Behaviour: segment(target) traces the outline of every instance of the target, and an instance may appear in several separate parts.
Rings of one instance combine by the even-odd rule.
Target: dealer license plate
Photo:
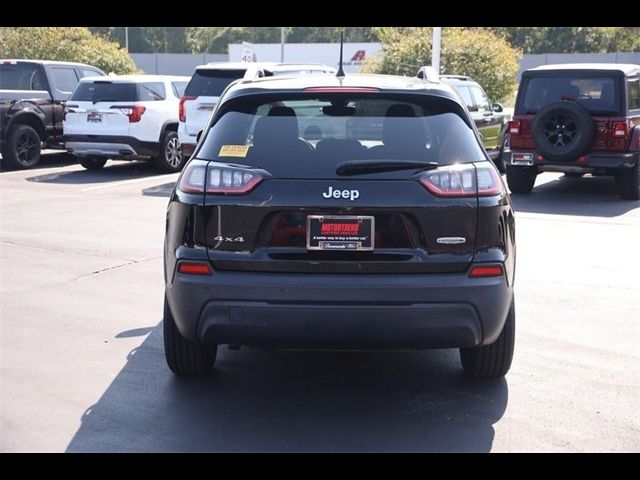
[[[341,216],[319,215],[309,215],[307,219],[307,250],[343,251],[370,251],[374,249],[375,220],[373,216]]]

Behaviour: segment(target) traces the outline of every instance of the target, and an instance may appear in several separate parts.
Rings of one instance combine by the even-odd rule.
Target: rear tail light
[[[499,263],[494,265],[479,265],[473,266],[469,272],[468,276],[471,278],[490,277],[497,277],[503,275],[503,267]]]
[[[189,100],[194,100],[198,97],[194,96],[182,96],[179,101],[179,121],[184,122],[186,122],[186,113],[184,103]]]
[[[253,190],[258,184],[264,180],[264,176],[258,172],[253,170],[235,167],[224,166],[212,163],[207,167],[208,162],[196,160],[190,163],[185,170],[180,180],[178,188],[182,191],[188,193],[209,193],[225,195],[241,195],[246,194]]]
[[[68,114],[68,109],[74,108],[78,108],[78,105],[72,104],[71,105],[67,104],[63,104],[63,108],[62,119],[64,121],[66,120],[67,112]]]
[[[612,136],[615,138],[622,138],[627,136],[628,132],[629,126],[627,122],[614,122],[612,128]]]
[[[118,109],[129,118],[129,123],[135,123],[140,121],[142,116],[146,112],[146,107],[139,105],[117,105],[109,107],[112,109]]]
[[[519,120],[511,120],[509,123],[509,130],[510,134],[515,135],[519,135],[520,133],[521,124]]]
[[[179,273],[194,275],[211,275],[213,272],[211,266],[207,263],[197,262],[181,261],[178,265],[177,269]]]
[[[488,164],[460,164],[437,168],[439,169],[426,172],[419,176],[420,183],[432,194],[439,197],[458,197],[491,196],[500,194],[503,190],[502,183],[494,167]]]

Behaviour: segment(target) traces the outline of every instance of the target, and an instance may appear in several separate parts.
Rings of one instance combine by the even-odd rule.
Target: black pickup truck
[[[88,76],[105,76],[104,72],[94,66],[76,63],[36,60],[0,60],[0,148],[3,169],[20,169],[31,168],[39,162],[41,148],[63,148],[62,138],[63,128],[64,103],[75,88],[80,78]]]

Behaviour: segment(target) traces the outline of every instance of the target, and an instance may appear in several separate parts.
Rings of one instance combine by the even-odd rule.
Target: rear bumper
[[[167,298],[178,328],[183,336],[193,341],[214,344],[233,344],[282,348],[328,348],[405,349],[470,347],[494,342],[501,331],[512,300],[512,288],[504,277],[469,279],[465,273],[449,274],[394,274],[376,275],[267,273],[216,271],[210,276],[194,276],[175,273],[166,287]]]
[[[160,142],[146,142],[138,140],[134,137],[122,136],[88,135],[64,135],[65,150],[77,156],[114,158],[123,159],[146,159],[157,156],[160,150]]]
[[[596,170],[616,170],[633,167],[640,159],[640,152],[602,153],[594,153],[585,155],[582,161],[578,159],[566,162],[553,162],[539,156],[535,150],[526,150],[516,149],[507,154],[506,162],[513,166],[512,159],[514,154],[533,154],[533,166],[537,167],[539,171],[564,172],[590,172]]]

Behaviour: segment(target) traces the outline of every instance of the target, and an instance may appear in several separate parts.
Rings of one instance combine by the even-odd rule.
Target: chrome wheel
[[[169,165],[173,168],[178,168],[181,164],[183,158],[179,140],[174,137],[169,140],[166,145],[165,156],[168,165]]]

